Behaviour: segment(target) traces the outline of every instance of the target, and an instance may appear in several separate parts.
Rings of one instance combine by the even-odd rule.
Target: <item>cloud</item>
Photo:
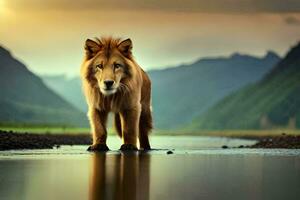
[[[300,25],[300,19],[297,18],[293,16],[289,16],[285,18],[284,21],[286,24],[291,25]]]
[[[95,9],[100,11],[103,10],[149,10],[168,11],[191,12],[220,13],[287,13],[291,12],[296,13],[300,12],[300,0],[226,0],[184,0],[180,1],[168,0],[147,0],[143,1],[139,0],[109,0],[111,1],[103,0],[50,0],[10,0],[6,2],[7,6],[13,9],[30,10],[66,10],[64,11],[73,10],[90,10]]]

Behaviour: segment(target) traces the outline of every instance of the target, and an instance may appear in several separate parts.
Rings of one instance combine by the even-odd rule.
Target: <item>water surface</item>
[[[88,146],[64,146],[58,149],[46,150],[6,151],[0,153],[0,199],[7,200],[13,199],[22,200],[41,199],[45,200],[60,199],[138,199],[226,199],[300,199],[300,150],[262,149],[247,149],[233,148],[242,145],[250,145],[256,141],[238,140],[223,138],[195,137],[152,137],[152,145],[159,150],[149,152],[123,153],[117,151],[121,142],[115,137],[109,137],[109,147],[114,150],[107,153],[91,153],[84,151]],[[174,149],[172,154],[165,154],[170,149]],[[232,148],[222,149],[223,144]]]

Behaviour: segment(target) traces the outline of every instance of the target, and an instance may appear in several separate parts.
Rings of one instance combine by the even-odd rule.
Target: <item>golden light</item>
[[[5,0],[0,0],[0,15],[3,15],[5,12]]]
[[[12,12],[11,11],[8,7],[6,3],[8,2],[5,0],[0,0],[0,19],[2,22],[5,21],[4,18],[7,19],[7,17],[11,16]]]

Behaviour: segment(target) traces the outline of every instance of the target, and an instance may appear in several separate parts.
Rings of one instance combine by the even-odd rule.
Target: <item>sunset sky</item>
[[[106,35],[119,36],[132,39],[134,56],[140,65],[146,70],[193,62],[201,57],[227,55],[238,52],[262,56],[269,49],[273,50],[282,55],[293,45],[300,41],[300,0],[212,0],[208,1],[202,0],[148,0],[144,1],[138,0],[87,0],[83,1],[61,0],[0,0],[0,45],[10,49],[17,58],[21,60],[34,72],[41,74],[60,74],[64,73],[70,76],[74,76],[78,74],[83,55],[83,47],[85,39]]]

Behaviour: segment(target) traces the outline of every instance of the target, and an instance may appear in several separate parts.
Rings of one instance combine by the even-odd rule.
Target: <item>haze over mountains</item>
[[[58,94],[63,97],[67,100],[78,109],[83,112],[87,113],[87,105],[82,91],[81,84],[79,77],[71,78],[69,78],[64,75],[60,75],[56,76],[43,76],[41,77],[47,86],[53,90]]]
[[[179,128],[197,116],[201,114],[218,101],[232,92],[248,84],[258,80],[272,68],[280,59],[274,52],[268,52],[265,57],[261,58],[246,55],[234,54],[229,57],[212,58],[202,59],[192,64],[164,70],[150,71],[150,76],[153,83],[153,103],[154,115],[157,128]]]
[[[9,51],[0,46],[0,112],[0,123],[6,123],[39,124],[68,125],[77,126],[83,126],[88,124],[84,113],[79,111],[78,109],[71,105],[63,98],[47,87],[40,78],[28,70],[25,65],[13,57]]]
[[[288,52],[284,59],[281,60],[263,79],[256,83],[245,87],[225,98],[202,115],[200,115],[192,121],[192,123],[187,127],[192,130],[207,129],[261,129],[284,128],[289,128],[291,129],[300,128],[300,43]]]
[[[174,129],[183,127],[191,121],[194,117],[204,113],[210,107],[227,95],[235,91],[248,84],[253,83],[261,79],[280,59],[278,55],[273,52],[267,52],[265,56],[261,58],[247,55],[243,55],[236,53],[229,57],[221,57],[201,59],[189,65],[182,65],[162,70],[154,70],[148,72],[151,78],[153,86],[153,108],[155,128],[160,129]],[[79,78],[68,79],[63,76],[46,76],[42,78],[48,86],[66,99],[79,109],[85,112],[87,108],[81,90]]]

